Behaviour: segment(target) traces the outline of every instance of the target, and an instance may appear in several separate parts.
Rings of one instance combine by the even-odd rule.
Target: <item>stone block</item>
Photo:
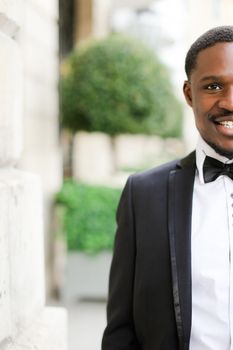
[[[57,88],[58,79],[58,60],[57,53],[51,49],[42,45],[36,40],[32,39],[29,43],[29,41],[22,43],[22,49],[24,64],[24,72],[26,78],[30,77],[30,79],[34,79],[38,84],[44,84],[48,85],[53,89]]]
[[[0,91],[0,165],[12,164],[16,162],[20,155],[22,148],[22,133],[21,135],[22,123],[21,119],[22,113],[22,69],[21,56],[18,48],[14,41],[0,32],[0,74],[1,78]]]
[[[24,107],[24,114],[25,118],[36,119],[40,120],[41,123],[44,123],[46,121],[53,121],[55,129],[58,128],[59,102],[58,98],[57,83],[58,78],[54,76],[54,87],[49,84],[38,83],[37,80],[30,77],[26,77],[24,81],[24,94],[25,98]]]
[[[8,219],[8,215],[9,209],[7,204],[8,202],[8,189],[4,184],[0,183],[0,211],[1,215],[0,224],[0,314],[5,316],[0,318],[0,343],[6,338],[11,337],[12,327],[11,319],[10,296],[10,286],[9,275],[10,271],[9,262],[9,239],[7,229]]]
[[[58,123],[56,123],[50,119],[44,120],[43,118],[39,119],[39,112],[35,112],[30,119],[30,115],[28,112],[25,116],[23,134],[24,132],[24,146],[28,153],[34,153],[35,158],[38,156],[34,152],[38,153],[45,152],[45,158],[47,153],[53,152],[53,148],[58,148],[59,132],[58,127]]]
[[[23,2],[25,1],[19,0],[0,0],[0,26],[1,30],[3,29],[5,33],[9,34],[10,35],[14,35],[22,22],[23,14]],[[4,28],[1,28],[2,24]]]
[[[2,169],[0,173],[0,208],[6,208],[1,213],[1,248],[3,251],[1,255],[0,274],[1,310],[5,310],[3,319],[6,324],[3,328],[1,324],[1,340],[14,337],[18,330],[30,322],[44,304],[45,299],[44,292],[44,268],[42,210],[42,198],[39,177],[12,169]]]
[[[144,135],[144,139],[143,150],[144,158],[146,158],[146,160],[152,161],[152,159],[154,160],[156,156],[159,156],[164,150],[164,140],[160,137],[152,135]]]
[[[139,135],[120,135],[115,138],[115,154],[116,166],[118,169],[127,168],[131,168],[141,166],[145,166],[147,162],[150,163],[155,156],[161,153],[163,149],[163,142],[160,138],[155,136]]]
[[[166,138],[168,139],[164,140],[164,147],[166,152],[172,155],[174,155],[174,157],[180,157],[184,156],[185,152],[185,148],[184,143],[182,140],[174,138]]]
[[[49,0],[51,1],[43,0],[31,0],[31,1],[27,3],[27,6],[33,7],[35,10],[43,16],[49,18],[51,19],[49,20],[56,20],[58,19],[59,11],[58,4],[58,0]]]
[[[102,133],[95,132],[95,133],[80,132],[75,135],[73,154],[73,176],[78,180],[93,183],[101,183],[112,175],[114,167],[113,158],[113,154],[111,138],[107,135]]]
[[[57,148],[50,148],[49,152],[45,153],[42,149],[39,153],[39,146],[37,151],[28,152],[22,155],[20,162],[20,167],[25,170],[34,172],[39,174],[42,182],[42,186],[43,190],[47,197],[52,195],[60,189],[62,182],[63,178],[62,169],[62,158],[61,151]]]
[[[57,19],[54,15],[53,19],[45,15],[43,12],[39,11],[37,6],[31,6],[28,1],[26,6],[25,4],[25,11],[24,20],[22,26],[20,38],[20,42],[24,45],[24,43],[35,42],[35,46],[43,47],[43,48],[51,51],[58,54],[58,44],[59,46],[58,33]],[[46,55],[41,62],[45,63],[44,62]],[[39,4],[39,1],[36,2]]]
[[[54,148],[58,148],[59,133],[58,116],[59,103],[58,102],[58,92],[49,85],[44,84],[40,84],[35,80],[28,77],[25,79],[24,90],[25,94],[24,113],[23,133],[24,139],[24,146],[26,153],[31,152],[37,153],[43,151],[47,154]]]
[[[4,33],[10,37],[14,37],[18,34],[19,30],[19,28],[16,22],[13,21],[9,18],[3,13],[0,12],[0,29],[2,33]]]
[[[59,191],[61,187],[63,178],[62,163],[62,156],[61,152],[58,147],[54,147],[48,146],[46,151],[45,147],[44,149],[39,149],[39,143],[36,148],[27,148],[27,153],[26,151],[22,153],[22,157],[19,163],[21,168],[28,171],[32,171],[39,174],[42,181],[42,185],[44,197],[44,217],[45,245],[46,267],[46,283],[47,293],[50,293],[52,277],[50,274],[52,268],[51,263],[51,250],[52,240],[55,238],[51,234],[51,209],[54,199],[54,194]],[[44,135],[41,135],[42,140]]]
[[[27,328],[22,328],[19,333],[15,339],[9,339],[7,343],[4,347],[4,350],[67,350],[67,331],[66,333],[67,314],[64,309],[58,308],[46,307],[35,319]]]

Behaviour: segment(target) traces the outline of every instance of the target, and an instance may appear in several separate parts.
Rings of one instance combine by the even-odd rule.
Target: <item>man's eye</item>
[[[221,86],[217,83],[211,83],[213,84],[208,84],[206,87],[207,90],[221,90]]]

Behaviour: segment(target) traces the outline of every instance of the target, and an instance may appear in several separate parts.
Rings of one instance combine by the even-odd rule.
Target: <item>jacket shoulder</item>
[[[140,186],[141,184],[144,188],[146,186],[156,185],[161,186],[168,182],[167,181],[169,174],[172,170],[181,169],[189,169],[187,168],[195,169],[195,152],[193,152],[184,158],[180,159],[176,159],[174,160],[153,168],[142,172],[136,173],[130,176],[129,178],[129,182],[130,182],[136,186]]]

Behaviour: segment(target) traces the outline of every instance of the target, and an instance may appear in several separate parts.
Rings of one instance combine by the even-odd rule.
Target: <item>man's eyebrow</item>
[[[200,79],[200,82],[203,82],[211,80],[217,81],[221,79],[221,76],[209,75],[211,76],[206,76]]]

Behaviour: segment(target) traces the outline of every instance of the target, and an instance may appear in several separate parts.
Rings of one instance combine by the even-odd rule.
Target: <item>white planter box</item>
[[[88,182],[94,184],[103,183],[111,177],[114,171],[113,153],[111,137],[105,133],[97,132],[87,132],[81,131],[75,134],[73,149],[73,175],[76,180],[81,181]]]
[[[89,255],[82,253],[74,252],[76,253],[68,253],[67,258],[65,270],[64,283],[62,291],[62,298],[65,302],[69,302],[80,299],[106,299],[108,291],[108,283],[109,273],[112,256],[112,252],[102,252],[96,255]]]

